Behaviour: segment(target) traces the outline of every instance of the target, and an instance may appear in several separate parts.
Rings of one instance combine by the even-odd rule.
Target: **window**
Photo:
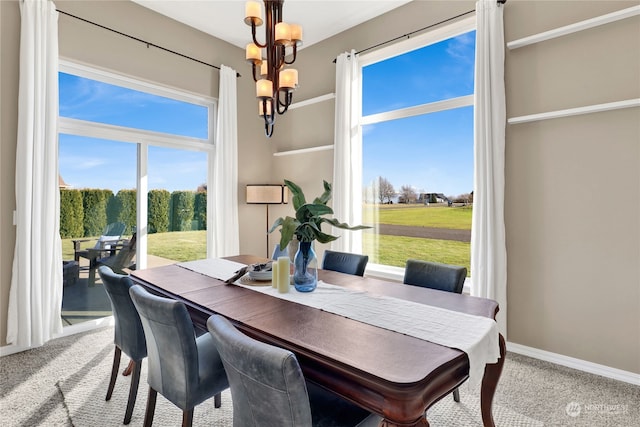
[[[362,85],[362,141],[363,223],[374,226],[363,234],[363,252],[370,256],[371,271],[400,276],[407,259],[414,258],[465,266],[470,273],[470,245],[473,192],[473,110],[475,43],[474,19],[468,19],[408,41],[360,57]]]
[[[207,212],[212,212],[206,194],[210,178],[213,146],[215,104],[213,100],[164,87],[63,61],[59,75],[59,167],[61,187],[61,236],[63,240],[63,259],[72,260],[75,256],[73,240],[86,240],[80,244],[82,249],[93,246],[105,227],[113,222],[123,222],[126,227],[122,238],[130,238],[135,231],[137,239],[135,267],[140,268],[206,257],[206,242],[210,237]],[[81,281],[89,280],[89,260],[80,256],[80,285],[64,287],[62,315],[64,326],[110,315],[110,303],[101,285],[93,289]]]

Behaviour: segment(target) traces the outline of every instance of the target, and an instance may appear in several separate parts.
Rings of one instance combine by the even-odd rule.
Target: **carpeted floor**
[[[0,426],[65,426],[84,427],[122,425],[130,378],[119,375],[112,400],[108,402],[104,401],[113,355],[112,328],[103,329],[54,340],[40,348],[0,358]],[[511,427],[526,426],[616,426],[625,427],[640,426],[640,388],[630,385],[509,353],[496,397],[493,412],[497,426]],[[478,392],[463,385],[461,389],[462,403],[455,403],[451,397],[446,397],[428,411],[428,417],[431,427],[480,427]],[[227,391],[223,395],[223,407],[218,409],[213,408],[213,401],[197,406],[194,413],[194,426],[232,426],[231,394]],[[181,412],[159,395],[154,426],[180,425]],[[147,392],[145,363],[135,410],[130,426],[142,425]],[[121,371],[129,360],[123,357]]]

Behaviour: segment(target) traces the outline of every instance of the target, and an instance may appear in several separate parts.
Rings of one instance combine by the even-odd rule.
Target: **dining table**
[[[225,283],[224,279],[190,269],[181,263],[131,272],[131,279],[154,294],[177,300],[185,304],[197,329],[206,331],[206,321],[213,314],[223,315],[245,334],[260,341],[291,350],[296,356],[306,379],[382,417],[381,426],[429,426],[425,411],[469,379],[470,361],[468,354],[454,346],[443,345],[378,325],[371,324],[325,310],[255,291],[252,287]],[[363,277],[318,269],[319,281],[378,298],[386,298],[494,320],[499,308],[494,300],[414,286],[372,277]],[[496,341],[498,357],[496,363],[486,363],[479,382],[480,416],[484,427],[494,427],[492,405],[495,392],[504,364],[506,350],[503,336],[499,333]],[[246,265],[268,262],[264,258],[251,255],[237,255],[223,259]],[[292,286],[290,292],[297,292]]]

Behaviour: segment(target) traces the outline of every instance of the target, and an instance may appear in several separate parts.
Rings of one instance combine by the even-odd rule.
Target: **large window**
[[[473,111],[475,44],[474,19],[463,21],[360,58],[362,83],[362,104],[363,196],[363,222],[374,227],[363,234],[363,253],[370,255],[371,270],[399,272],[409,258],[466,266],[470,273],[470,243],[473,196]]]
[[[124,223],[124,230],[114,252],[101,252],[97,256],[106,257],[116,254],[136,234],[135,256],[127,262],[129,267],[137,269],[206,257],[206,243],[210,235],[207,212],[211,211],[207,190],[210,178],[213,146],[215,104],[213,100],[122,76],[62,61],[59,76],[59,162],[61,201],[60,225],[63,242],[63,259],[69,261],[78,259],[80,272],[76,282],[68,276],[64,287],[62,316],[64,326],[109,315],[110,305],[97,274],[95,284],[91,278],[91,249],[99,244],[98,239],[113,224]],[[68,268],[63,274],[73,274]]]

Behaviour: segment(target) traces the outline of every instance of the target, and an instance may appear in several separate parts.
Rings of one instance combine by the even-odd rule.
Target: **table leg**
[[[91,286],[95,286],[95,280],[97,264],[97,261],[95,257],[91,257],[90,259],[90,263],[88,279],[88,286],[93,287]]]
[[[495,427],[495,426],[492,414],[492,404],[495,392],[504,364],[506,352],[505,340],[500,333],[499,338],[500,359],[494,364],[488,364],[486,365],[481,387],[481,410],[483,425],[485,427]]]

